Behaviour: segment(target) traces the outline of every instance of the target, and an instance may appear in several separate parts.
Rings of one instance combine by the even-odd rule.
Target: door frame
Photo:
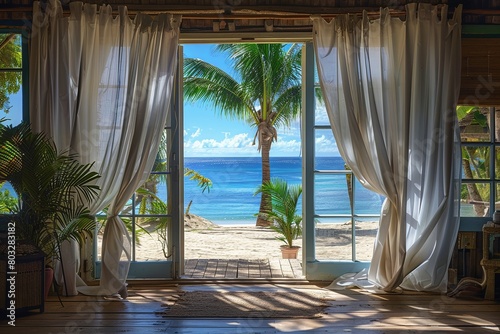
[[[303,43],[303,55],[302,59],[303,83],[304,88],[303,93],[302,120],[302,145],[303,169],[302,181],[303,191],[302,195],[303,233],[302,244],[303,250],[302,261],[303,275],[309,280],[332,280],[343,274],[350,272],[357,272],[369,267],[370,262],[354,261],[333,261],[317,260],[315,254],[315,223],[314,200],[314,155],[315,103],[314,87],[315,83],[315,61],[314,49],[312,41],[312,34],[271,33],[256,37],[252,34],[230,33],[219,36],[222,34],[193,34],[181,34],[179,43],[180,47],[179,55],[182,55],[182,44],[199,44],[240,43],[248,42],[257,43]],[[183,225],[184,217],[183,200],[177,205],[181,209],[178,214],[177,225],[174,218],[173,232],[174,264],[174,277],[179,278],[184,272],[184,230]],[[179,87],[176,96],[180,99],[178,107],[174,109],[180,112],[177,116],[179,130],[184,128],[183,118],[182,81],[178,81]],[[178,151],[180,159],[178,163],[179,169],[179,180],[183,180],[180,171],[184,169],[183,131],[179,131]],[[183,182],[179,182],[179,196],[173,196],[182,199],[184,194]],[[183,60],[180,56],[178,78],[183,78],[182,70]]]

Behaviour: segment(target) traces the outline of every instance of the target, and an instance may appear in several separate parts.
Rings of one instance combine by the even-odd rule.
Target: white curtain
[[[426,4],[409,4],[406,8],[406,20],[391,17],[388,9],[382,9],[378,18],[370,20],[365,12],[362,17],[351,15],[339,16],[328,22],[318,17],[313,17],[315,46],[319,78],[332,128],[340,153],[355,175],[365,187],[385,196],[371,263],[368,273],[368,280],[381,290],[392,291],[400,287],[412,290],[446,292],[447,272],[459,226],[459,187],[461,155],[457,122],[455,109],[460,85],[461,25],[461,5],[456,9],[452,19],[448,20],[447,6],[437,7]]]
[[[78,265],[78,254],[71,250],[74,246],[67,244],[63,254],[65,276],[70,296],[81,292],[106,295],[118,293],[125,297],[127,293],[125,281],[128,274],[131,250],[130,236],[118,214],[137,188],[146,180],[151,170],[157,151],[169,108],[177,57],[180,16],[161,14],[152,19],[149,15],[138,14],[131,20],[125,7],[120,6],[118,16],[112,17],[112,7],[70,2],[70,17],[64,17],[59,0],[50,0],[43,9],[41,3],[34,1],[33,26],[30,42],[30,120],[34,130],[46,132],[54,138],[58,149],[78,154],[82,163],[95,162],[94,169],[100,173],[99,185],[101,190],[100,198],[89,206],[95,215],[108,205],[108,215],[103,235],[101,256],[102,268],[99,287],[76,287],[82,283],[75,275],[75,269]]]

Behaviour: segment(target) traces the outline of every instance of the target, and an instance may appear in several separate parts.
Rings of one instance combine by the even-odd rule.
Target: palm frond
[[[285,91],[281,94],[274,104],[274,108],[276,115],[272,121],[274,125],[278,127],[283,126],[290,126],[291,122],[297,119],[300,114],[301,107],[302,91],[302,87],[299,85],[290,87]]]
[[[6,154],[0,154],[0,180],[8,181],[14,189],[18,196],[22,200],[15,213],[16,229],[19,238],[30,240],[47,254],[53,255],[56,242],[72,239],[82,241],[86,233],[92,232],[95,226],[94,219],[90,215],[86,206],[94,200],[99,194],[99,188],[95,183],[99,176],[92,168],[92,164],[80,164],[75,155],[69,155],[58,151],[53,141],[44,134],[32,132],[28,123],[22,123],[17,126],[2,127],[0,131],[0,139],[2,150]]]
[[[213,105],[215,109],[223,115],[230,118],[243,119],[252,113],[253,105],[248,103],[248,99],[237,81],[224,71],[210,64],[199,59],[189,58],[184,59],[184,95],[186,100],[191,101],[199,101]]]
[[[278,239],[284,241],[286,245],[291,246],[293,245],[293,240],[302,234],[302,225],[301,227],[302,217],[297,214],[297,207],[299,199],[302,193],[302,185],[290,185],[284,180],[280,178],[274,178],[270,181],[264,183],[256,190],[255,194],[262,193],[268,194],[271,202],[269,210],[262,213],[273,223],[270,227],[279,234]]]
[[[185,88],[185,94],[195,100],[211,103],[221,114],[230,118],[243,119],[252,126],[256,126],[262,122],[268,120],[281,126],[289,126],[291,121],[289,118],[295,119],[301,109],[301,48],[300,44],[287,45],[283,44],[219,44],[215,50],[226,55],[235,73],[235,77],[230,79],[227,73],[200,60],[187,59],[185,66],[185,82],[189,87]],[[215,86],[223,86],[226,91],[220,88]],[[277,118],[269,119],[273,115]]]
[[[196,181],[198,186],[202,189],[202,192],[206,191],[209,192],[213,185],[212,181],[198,172],[189,168],[185,168],[184,171],[184,176],[189,177],[189,181],[190,180]]]

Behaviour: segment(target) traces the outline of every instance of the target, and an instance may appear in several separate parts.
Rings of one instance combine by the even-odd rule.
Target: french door
[[[359,271],[369,266],[372,254],[373,246],[378,227],[379,214],[383,198],[362,187],[340,157],[325,108],[316,99],[314,89],[318,89],[315,69],[314,52],[312,43],[306,43],[303,50],[303,83],[302,142],[303,170],[302,180],[303,190],[303,256],[302,263],[307,280],[332,280],[345,273]]]
[[[120,214],[131,236],[131,262],[128,277],[130,279],[171,279],[177,277],[180,269],[177,264],[181,262],[182,256],[179,252],[179,246],[182,239],[183,203],[182,198],[183,176],[182,139],[182,105],[181,101],[182,87],[182,76],[179,70],[174,86],[174,92],[170,105],[165,106],[165,111],[168,115],[156,160],[150,175],[144,184],[139,187]],[[101,267],[100,256],[103,227],[101,224],[96,233],[94,252],[95,263],[94,277],[99,278]],[[104,215],[98,220],[102,223],[106,220]],[[182,69],[182,59],[180,59],[178,68]],[[178,55],[182,55],[181,48]]]

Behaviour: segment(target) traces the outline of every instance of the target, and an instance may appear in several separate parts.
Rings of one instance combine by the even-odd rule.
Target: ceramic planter
[[[283,245],[285,246],[281,246],[282,258],[285,259],[296,259],[297,257],[298,252],[300,248],[299,246],[293,246],[291,247],[287,246]]]

